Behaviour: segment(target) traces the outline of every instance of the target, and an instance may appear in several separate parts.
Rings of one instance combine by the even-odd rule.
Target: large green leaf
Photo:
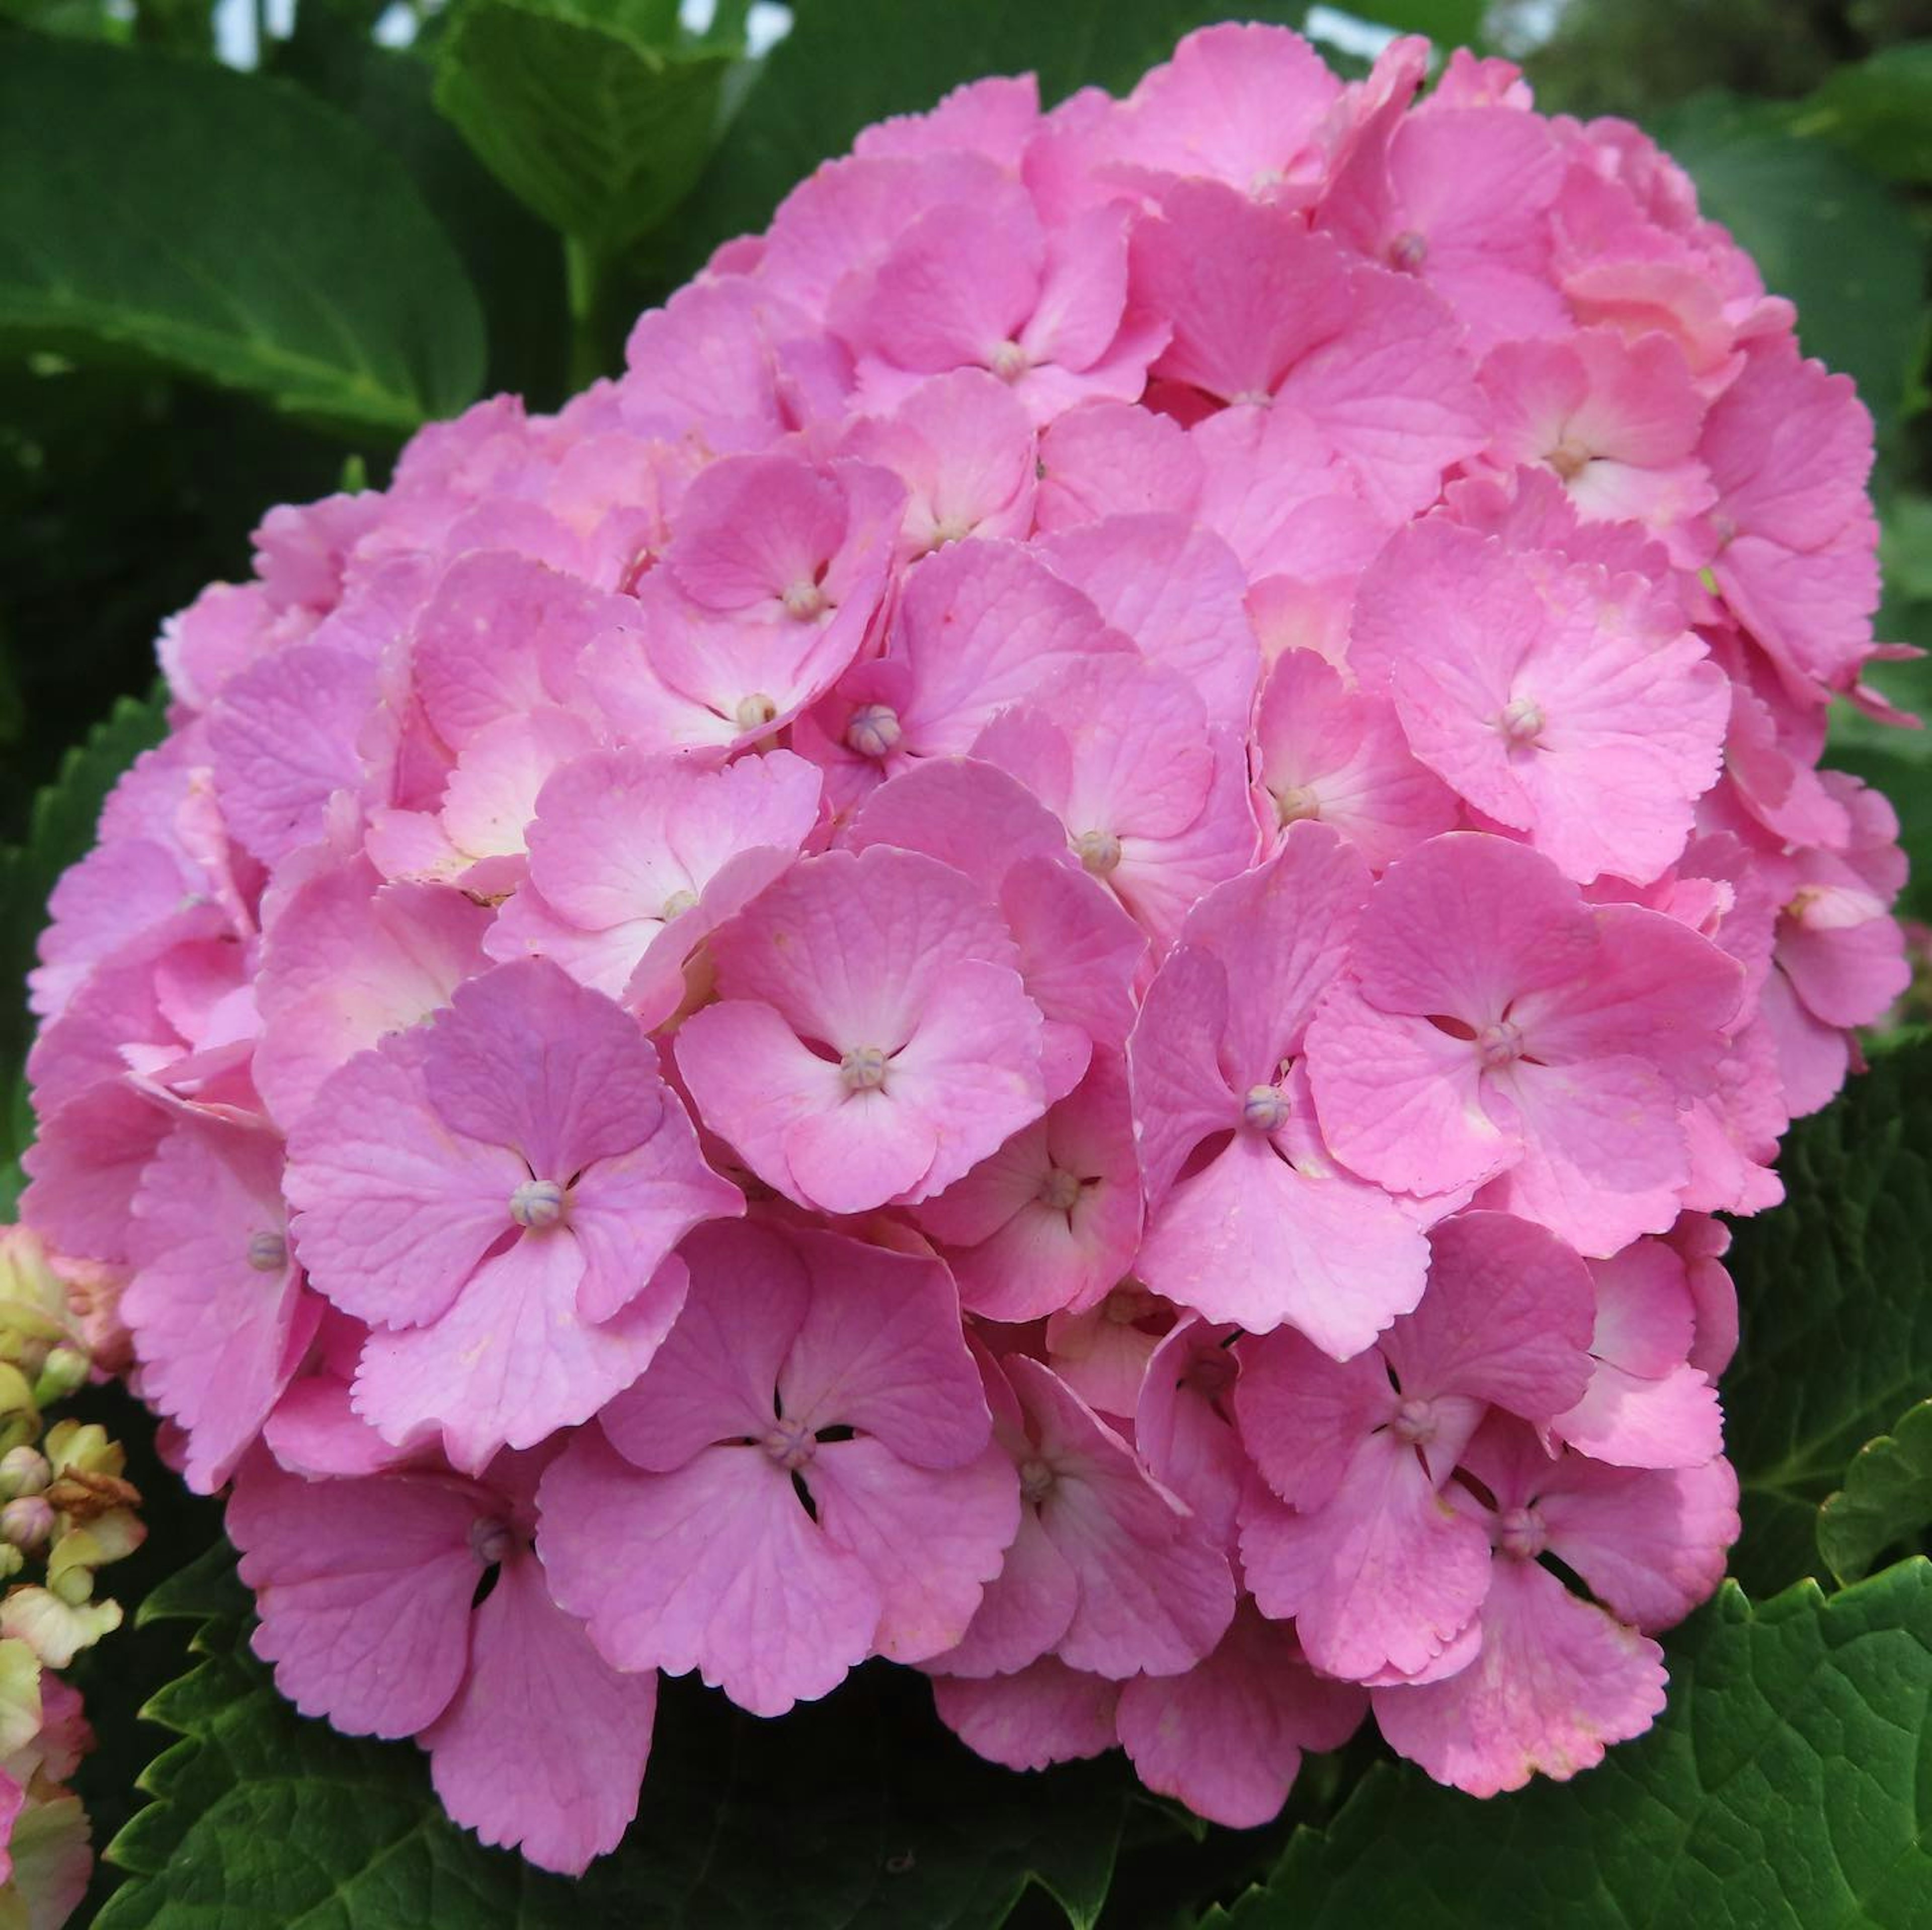
[[[1932,1043],[1921,1041],[1884,1053],[1833,1107],[1793,1128],[1779,1161],[1789,1197],[1782,1207],[1739,1227],[1730,1262],[1738,1291],[1743,1332],[1736,1364],[1724,1382],[1728,1446],[1743,1481],[1744,1535],[1732,1559],[1735,1572],[1761,1593],[1820,1569],[1814,1533],[1817,1504],[1840,1482],[1853,1455],[1914,1402],[1932,1395]]]
[[[473,293],[453,250],[398,165],[352,122],[293,88],[216,67],[81,43],[15,37],[0,58],[0,343],[141,355],[256,395],[285,411],[350,430],[394,437],[473,398],[482,372],[483,327]]]
[[[674,8],[641,0],[464,0],[438,45],[437,103],[499,178],[538,214],[599,259],[615,257],[655,227],[693,186],[710,157],[724,118],[726,83],[736,64],[730,51],[680,38]]]
[[[1822,135],[1846,148],[1874,171],[1890,178],[1922,184],[1932,182],[1932,40],[1919,40],[1885,48],[1863,61],[1838,67],[1798,111],[1797,131]]]
[[[109,1854],[129,1875],[97,1919],[104,1930],[572,1930],[604,1923],[695,1930],[998,1930],[1034,1883],[1057,1900],[1066,1922],[1090,1930],[1105,1900],[1122,1825],[1128,1782],[1118,1762],[1076,1766],[1024,1779],[980,1762],[937,1726],[924,1683],[908,1670],[867,1669],[833,1697],[770,1723],[744,1716],[688,1679],[665,1683],[640,1815],[619,1851],[574,1884],[542,1875],[510,1854],[484,1849],[444,1817],[415,1747],[350,1739],[294,1713],[246,1646],[227,1563],[214,1555],[157,1593],[142,1617],[212,1618],[194,1641],[200,1665],[152,1699],[148,1714],[180,1736],[141,1779],[154,1800],[119,1834]]]
[[[1270,1881],[1206,1920],[1221,1930],[1354,1930],[1378,1924],[1463,1930],[1924,1930],[1932,1902],[1932,1782],[1923,1761],[1932,1729],[1932,1565],[1916,1558],[1831,1598],[1806,1582],[1757,1608],[1732,1583],[1671,1642],[1672,1700],[1653,1730],[1566,1786],[1546,1782],[1484,1803],[1438,1787],[1406,1766],[1372,1770],[1326,1831],[1298,1831]]]
[[[1852,377],[1876,421],[1882,445],[1890,442],[1907,400],[1910,378],[1925,345],[1924,244],[1910,215],[1886,184],[1832,145],[1791,133],[1790,109],[1706,94],[1655,118],[1652,130],[1694,178],[1703,212],[1724,224],[1755,259],[1768,289],[1796,301],[1804,349]]]
[[[1820,1510],[1817,1530],[1820,1547],[1835,1576],[1848,1581],[1862,1577],[1884,1551],[1922,1532],[1932,1521],[1932,1399],[1910,1409],[1892,1432],[1868,1443],[1850,1464],[1841,1491],[1828,1497]]]
[[[25,1003],[24,978],[32,963],[50,894],[60,874],[91,848],[103,802],[117,778],[140,752],[159,741],[166,728],[159,695],[143,703],[123,697],[82,744],[70,750],[57,781],[36,798],[28,839],[20,847],[0,850],[0,1218],[10,1215],[20,1188],[16,1162],[32,1128],[20,1072],[32,1027]]]
[[[766,58],[722,148],[693,197],[664,267],[667,283],[681,281],[722,239],[765,226],[779,200],[823,160],[845,152],[862,127],[889,115],[928,109],[952,88],[986,75],[1036,73],[1043,99],[1050,103],[1089,83],[1124,91],[1190,30],[1224,16],[1227,9],[1210,0],[993,0],[944,10],[943,25],[930,9],[896,0],[798,0],[792,30]],[[1243,16],[1298,25],[1306,12],[1306,0],[1262,0]]]

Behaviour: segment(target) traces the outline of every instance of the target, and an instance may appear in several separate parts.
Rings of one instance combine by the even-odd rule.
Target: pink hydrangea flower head
[[[544,415],[500,396],[412,438],[388,484],[266,516],[248,583],[212,586],[162,628],[169,732],[114,787],[91,853],[55,888],[35,972],[24,1224],[89,1350],[160,1413],[163,1452],[230,1509],[268,1658],[298,1704],[352,1731],[418,1737],[451,1815],[547,1867],[578,1872],[623,1833],[647,1752],[656,1671],[694,1672],[759,1714],[826,1694],[868,1657],[920,1667],[942,1720],[988,1759],[1028,1769],[1123,1749],[1145,1785],[1236,1827],[1279,1812],[1306,1749],[1337,1747],[1369,1705],[1395,1749],[1471,1792],[1574,1773],[1651,1722],[1665,1692],[1655,1635],[1711,1592],[1738,1524],[1716,1386],[1739,1340],[1723,1221],[1774,1205],[1784,1132],[1832,1098],[1909,978],[1898,820],[1882,797],[1822,764],[1839,695],[1875,726],[1907,721],[1864,681],[1877,595],[1870,419],[1675,166],[1634,127],[1540,115],[1516,67],[1399,37],[1347,85],[1284,28],[1226,23],[1190,36],[1124,99],[995,77],[864,131],[632,331],[623,370]]]

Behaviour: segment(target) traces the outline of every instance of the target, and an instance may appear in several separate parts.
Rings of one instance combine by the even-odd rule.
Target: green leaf
[[[10,38],[0,64],[0,343],[153,358],[316,422],[395,437],[472,399],[482,374],[484,331],[474,295],[451,247],[394,162],[352,123],[293,88],[220,68],[71,42]]]
[[[1861,1578],[1883,1553],[1932,1525],[1932,1399],[1910,1409],[1892,1432],[1868,1443],[1850,1463],[1842,1490],[1827,1498],[1820,1511],[1817,1527],[1818,1544],[1834,1574],[1843,1582]]]
[[[530,208],[602,261],[616,258],[656,226],[691,189],[708,160],[724,120],[725,82],[736,64],[730,51],[676,40],[676,9],[643,0],[592,5],[566,0],[465,0],[438,46],[436,102],[495,175]]]
[[[1765,1593],[1819,1567],[1808,1523],[1858,1449],[1932,1390],[1932,1043],[1918,1042],[1886,1053],[1827,1110],[1796,1125],[1778,1162],[1789,1196],[1782,1207],[1738,1227],[1730,1263],[1738,1287],[1742,1332],[1736,1362],[1723,1382],[1728,1449],[1741,1474],[1744,1530],[1732,1566],[1745,1584]]]
[[[1876,422],[1882,448],[1890,442],[1906,405],[1910,376],[1925,345],[1924,247],[1910,215],[1886,184],[1832,145],[1790,132],[1790,109],[1706,94],[1654,118],[1652,130],[1695,179],[1703,213],[1725,225],[1755,260],[1768,289],[1796,302],[1799,336],[1806,352],[1852,376]]]
[[[25,1100],[22,1068],[32,1032],[23,987],[46,918],[47,898],[61,874],[92,847],[102,805],[116,780],[139,753],[159,742],[166,730],[163,702],[158,693],[144,703],[123,697],[82,744],[70,750],[56,782],[36,797],[28,838],[20,847],[0,850],[0,1218],[10,1214],[20,1186],[16,1161],[28,1142],[32,1119]]]
[[[445,1818],[415,1747],[345,1738],[286,1706],[240,1633],[225,1551],[162,1589],[143,1620],[215,1614],[194,1642],[200,1665],[152,1698],[147,1714],[180,1736],[140,1779],[154,1800],[120,1833],[108,1853],[128,1878],[96,1919],[104,1930],[581,1930],[585,1924],[632,1924],[676,1930],[998,1930],[1032,1884],[1052,1896],[1075,1930],[1091,1930],[1106,1898],[1125,1812],[1129,1780],[1118,1762],[1077,1765],[1024,1779],[975,1759],[936,1725],[925,1683],[905,1669],[868,1668],[832,1697],[771,1723],[746,1717],[688,1678],[664,1683],[640,1816],[620,1850],[574,1883],[552,1878],[478,1843]]]
[[[800,0],[792,30],[769,55],[737,115],[731,136],[706,172],[679,227],[676,256],[661,265],[667,287],[686,278],[721,241],[765,226],[779,200],[826,157],[845,152],[862,127],[890,115],[928,110],[954,87],[986,75],[1036,73],[1043,100],[1050,103],[1089,83],[1125,91],[1190,30],[1223,17],[1227,9],[1212,0],[994,0],[946,10],[942,30],[928,9],[896,0]],[[1262,0],[1243,16],[1298,25],[1306,12],[1306,0]]]
[[[1888,178],[1919,184],[1932,182],[1932,41],[1920,40],[1885,48],[1862,62],[1838,67],[1800,109],[1794,129],[1806,135],[1820,135],[1842,146],[1870,169]]]
[[[1299,1830],[1269,1883],[1204,1920],[1220,1930],[1352,1930],[1382,1924],[1450,1930],[1923,1930],[1932,1888],[1932,1783],[1922,1760],[1932,1728],[1932,1564],[1915,1558],[1830,1598],[1806,1582],[1757,1607],[1731,1583],[1671,1641],[1672,1699],[1653,1730],[1567,1785],[1542,1782],[1484,1803],[1437,1786],[1405,1765],[1373,1770],[1327,1830]]]

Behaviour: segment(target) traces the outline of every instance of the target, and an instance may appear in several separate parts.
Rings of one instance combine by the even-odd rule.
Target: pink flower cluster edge
[[[501,397],[415,438],[388,487],[268,514],[250,583],[212,586],[164,631],[172,733],[114,791],[94,852],[59,884],[34,979],[36,1144],[24,1204],[197,1490],[220,1491],[282,1690],[346,1732],[417,1740],[452,1817],[544,1866],[580,1871],[634,1815],[661,1671],[696,1671],[746,1710],[776,1716],[877,1656],[926,1671],[940,1717],[982,1756],[1023,1769],[1121,1747],[1145,1785],[1231,1825],[1276,1815],[1306,1750],[1336,1747],[1364,1717],[1431,1776],[1480,1795],[1576,1772],[1652,1723],[1666,1688],[1656,1635],[1713,1590],[1738,1525],[1714,1383],[1736,1338],[1719,1221],[1774,1204],[1780,1134],[1828,1100],[1904,980],[1895,818],[1858,782],[1816,767],[1832,698],[1864,705],[1876,588],[1868,419],[1669,160],[1630,126],[1542,118],[1511,67],[1402,40],[1348,85],[1287,31],[1227,25],[1193,35],[1123,101],[1088,90],[1043,115],[1030,80],[988,80],[866,133],[632,334],[626,370],[544,418]]]

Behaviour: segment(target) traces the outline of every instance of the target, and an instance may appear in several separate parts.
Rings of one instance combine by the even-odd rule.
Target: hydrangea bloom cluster
[[[251,583],[211,588],[164,633],[172,730],[110,799],[98,850],[61,883],[40,956],[28,1221],[107,1297],[188,1481],[221,1491],[282,1689],[346,1731],[417,1740],[454,1817],[565,1870],[612,1848],[634,1812],[662,1670],[774,1716],[878,1656],[926,1671],[941,1717],[982,1755],[1020,1767],[1122,1748],[1146,1784],[1230,1824],[1274,1815],[1306,1750],[1335,1747],[1365,1718],[1433,1777],[1482,1795],[1588,1766],[1663,1706],[1660,1631],[1713,1590],[1738,1524],[1714,1383],[1736,1339],[1720,1214],[1771,1206],[1780,1134],[1835,1091],[1869,1020],[1904,984],[1894,818],[1881,798],[1816,765],[1832,698],[1864,705],[1876,586],[1868,419],[1670,162],[1631,127],[1540,118],[1513,68],[1403,40],[1346,86],[1292,33],[1231,25],[1194,35],[1123,101],[1089,91],[1043,114],[1030,81],[990,80],[866,133],[632,334],[626,371],[544,419],[501,397],[416,437],[388,487],[268,515]]]

